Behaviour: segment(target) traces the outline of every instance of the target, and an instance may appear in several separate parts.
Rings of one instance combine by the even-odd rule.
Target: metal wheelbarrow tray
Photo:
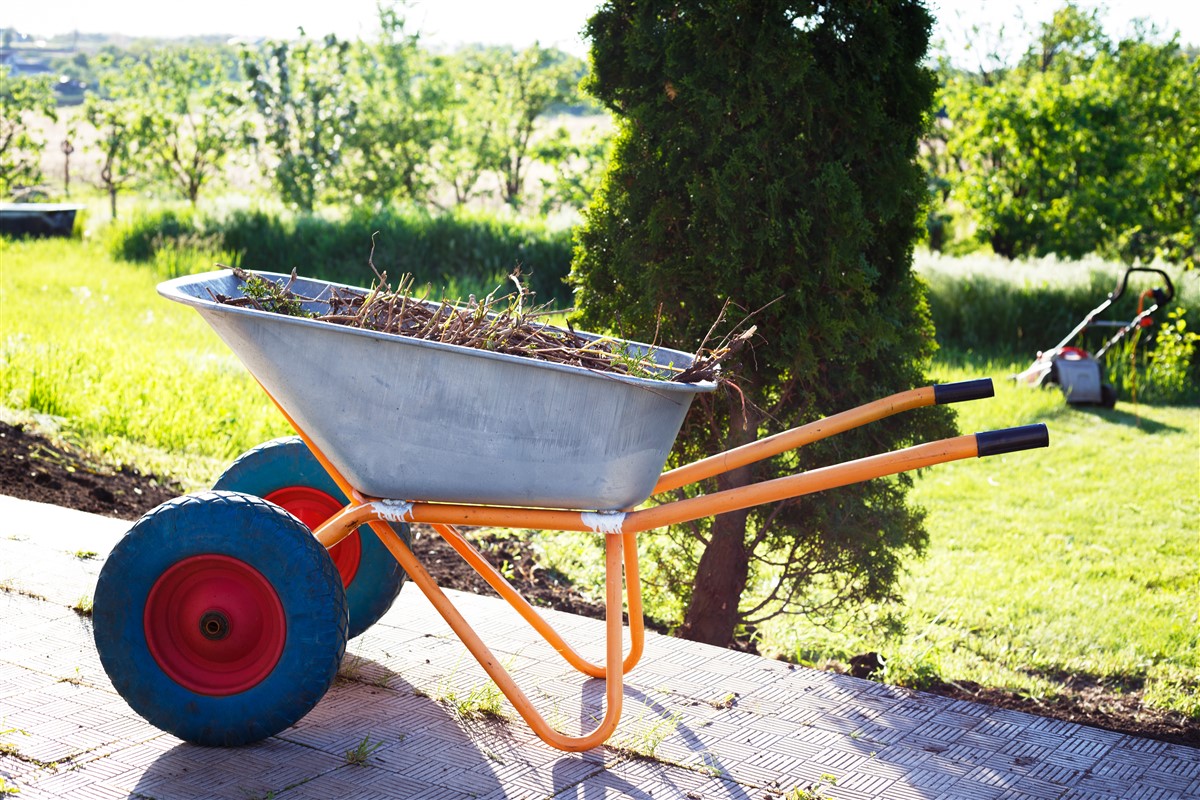
[[[188,741],[208,745],[241,745],[277,734],[307,714],[333,682],[349,636],[363,632],[389,609],[405,576],[417,585],[535,733],[554,747],[578,752],[603,744],[619,724],[626,675],[643,655],[644,635],[637,556],[637,533],[955,460],[1047,446],[1044,424],[965,435],[709,494],[636,508],[642,501],[907,410],[993,396],[989,379],[908,390],[659,474],[692,398],[714,384],[686,385],[618,376],[217,304],[208,291],[236,297],[241,283],[225,272],[171,280],[159,287],[163,296],[194,306],[244,362],[300,436],[271,442],[242,455],[218,481],[214,491],[169,500],[140,519],[109,556],[97,582],[92,626],[100,659],[119,694],[149,722]],[[409,523],[429,524],[518,612],[569,665],[584,675],[605,679],[605,714],[593,730],[573,735],[553,729],[434,581],[409,547]],[[606,537],[606,610],[604,660],[594,664],[571,647],[454,526],[458,525],[593,532]],[[652,355],[660,364],[689,365],[688,354],[659,348]],[[332,284],[300,280],[293,287],[298,294],[317,296]],[[628,602],[630,650],[623,650],[622,605]]]
[[[596,372],[582,368],[220,304],[209,293],[240,296],[240,281],[227,271],[178,278],[160,285],[161,295],[196,308],[265,389],[349,481],[367,496],[594,510],[633,507],[649,497],[694,395],[714,389],[715,383],[686,384]],[[690,366],[692,356],[676,351],[626,342],[662,365]],[[327,296],[335,284],[298,278],[292,290],[305,297]],[[287,281],[288,276],[259,272],[266,278]]]

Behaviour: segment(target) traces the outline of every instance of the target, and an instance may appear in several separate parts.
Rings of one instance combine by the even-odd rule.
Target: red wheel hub
[[[270,582],[255,568],[236,558],[213,553],[182,559],[163,573],[151,588],[145,605],[144,628],[149,651],[166,674],[186,689],[207,696],[226,696],[245,691],[259,684],[273,671],[283,651],[287,630],[284,608]]]
[[[325,492],[305,486],[295,486],[279,489],[263,498],[284,508],[313,530],[343,508],[343,504]],[[359,531],[355,531],[328,551],[341,578],[344,588],[349,586],[356,574],[360,564],[362,547]]]

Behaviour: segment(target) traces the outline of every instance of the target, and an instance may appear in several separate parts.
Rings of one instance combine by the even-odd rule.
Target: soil
[[[64,442],[53,442],[20,426],[0,421],[0,494],[66,507],[115,518],[134,520],[152,508],[183,493],[183,488],[167,480],[126,467],[116,470],[106,467],[76,447]],[[532,547],[518,539],[470,530],[465,532],[531,605],[547,607],[603,620],[605,604],[592,601],[574,589],[567,578],[538,564]],[[480,594],[492,592],[489,586],[474,570],[464,567],[458,553],[429,527],[413,525],[413,550],[440,586]]]
[[[182,493],[180,488],[167,480],[126,467],[114,471],[69,444],[54,442],[23,428],[0,421],[0,491],[10,496],[72,508],[111,517],[134,520],[153,507]],[[1062,691],[1055,697],[1039,699],[968,682],[945,682],[926,689],[937,694],[1193,747],[1200,747],[1200,721],[1144,705],[1141,682],[1125,683],[1088,676],[1054,676]],[[568,578],[539,564],[533,547],[519,539],[468,530],[467,535],[531,604],[602,619],[605,605],[588,599],[573,588]],[[474,570],[464,568],[457,553],[429,528],[414,525],[413,550],[440,586],[481,594],[492,592]],[[874,653],[854,658],[842,671],[858,674],[863,663],[876,664]],[[648,619],[647,626],[664,632],[664,627]]]
[[[167,481],[124,467],[117,471],[103,466],[77,449],[65,444],[56,444],[23,428],[0,421],[0,486],[4,495],[72,508],[115,518],[136,519],[147,510],[182,493],[181,489]]]

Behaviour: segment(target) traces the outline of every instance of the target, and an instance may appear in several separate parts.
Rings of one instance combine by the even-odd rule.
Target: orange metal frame
[[[751,485],[626,512],[606,513],[401,501],[365,497],[352,486],[281,406],[281,411],[351,502],[313,532],[321,543],[329,548],[363,525],[370,527],[536,734],[551,746],[568,751],[583,751],[601,745],[614,732],[621,713],[624,675],[635,667],[645,647],[635,534],[686,521],[979,455],[976,436],[960,436]],[[387,523],[395,521],[429,523],[577,672],[606,681],[606,714],[593,731],[580,736],[568,736],[551,727],[410,550]],[[477,550],[455,528],[461,525],[604,533],[606,541],[606,641],[604,666],[593,664],[578,654]],[[664,473],[653,491],[657,495],[898,413],[936,403],[933,386],[900,393]],[[623,654],[622,595],[627,595],[631,644],[628,654]]]

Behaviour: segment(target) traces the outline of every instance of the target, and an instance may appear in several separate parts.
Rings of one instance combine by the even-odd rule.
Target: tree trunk
[[[719,515],[715,518],[710,540],[700,559],[692,595],[683,623],[677,634],[680,638],[720,646],[732,644],[739,620],[739,602],[748,580],[750,559],[745,534],[748,509]],[[732,422],[728,445],[729,449],[754,440],[757,426],[746,418],[744,408],[735,408],[731,414]],[[741,467],[717,477],[718,490],[724,490],[750,484],[752,480],[751,467]]]

